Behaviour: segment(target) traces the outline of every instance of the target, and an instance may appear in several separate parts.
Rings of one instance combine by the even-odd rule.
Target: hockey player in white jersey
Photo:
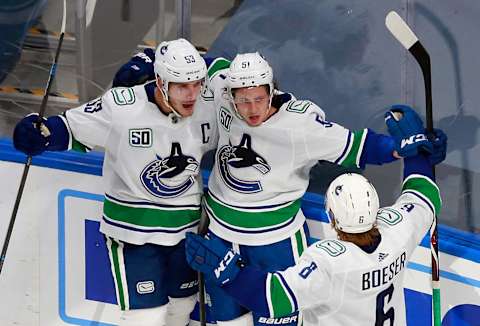
[[[441,207],[441,200],[439,190],[433,179],[431,163],[438,163],[444,159],[446,151],[446,136],[437,129],[432,155],[429,160],[419,147],[409,147],[411,157],[404,158],[404,180],[401,195],[392,206],[380,208],[377,194],[372,184],[359,174],[345,174],[338,177],[330,184],[326,194],[326,210],[338,238],[322,240],[310,246],[302,255],[298,263],[284,271],[266,272],[251,264],[248,259],[236,253],[217,238],[208,240],[192,233],[187,234],[187,258],[192,267],[204,273],[208,280],[217,284],[244,306],[268,316],[264,322],[274,324],[279,317],[286,316],[297,310],[303,311],[304,326],[315,325],[342,326],[347,325],[406,325],[406,319],[403,286],[404,271],[413,251],[427,232]],[[425,138],[423,127],[415,113],[406,107],[392,109],[404,113],[404,118],[398,121],[394,119],[392,110],[386,114],[389,131],[394,135],[398,144],[406,144],[405,140]],[[423,148],[432,150],[431,145],[423,144]]]
[[[395,160],[393,138],[377,134],[368,129],[352,132],[337,124],[326,120],[324,112],[312,102],[296,99],[291,95],[274,90],[272,69],[266,60],[257,53],[238,54],[232,62],[222,58],[208,60],[208,76],[202,99],[212,104],[212,111],[216,111],[219,139],[215,163],[209,181],[209,190],[206,200],[206,209],[209,216],[211,237],[217,237],[249,259],[250,263],[267,271],[284,269],[295,264],[308,243],[309,237],[305,218],[300,207],[300,201],[308,186],[310,169],[321,159],[349,167],[363,167],[367,164],[381,164]],[[212,305],[212,310],[218,324],[223,326],[264,325],[265,317],[250,313],[221,289],[207,283],[207,289]],[[290,325],[297,325],[299,320],[295,314],[281,321],[291,320]],[[123,66],[128,70],[129,64]]]
[[[203,192],[200,171],[200,161],[204,153],[216,146],[216,130],[214,114],[203,105],[199,96],[206,74],[206,64],[195,48],[186,40],[181,39],[161,43],[156,51],[154,66],[155,81],[130,88],[113,88],[100,97],[77,108],[67,110],[63,115],[50,117],[44,120],[40,130],[36,129],[37,114],[29,115],[18,123],[14,132],[14,143],[16,148],[34,156],[46,150],[88,149],[97,146],[105,148],[103,175],[105,183],[105,197],[100,231],[105,234],[116,290],[118,306],[123,310],[121,325],[187,325],[196,300],[197,274],[187,264],[185,259],[184,240],[185,232],[196,230],[200,215],[200,199]]]
[[[266,60],[257,53],[238,54],[231,63],[220,57],[209,66],[206,92],[202,93],[205,100],[212,100],[217,112],[217,125],[220,131],[215,164],[209,179],[209,190],[206,200],[206,209],[210,219],[209,230],[212,238],[218,237],[225,244],[232,247],[253,265],[267,271],[281,270],[295,264],[309,243],[309,236],[305,217],[300,207],[300,201],[308,186],[310,170],[320,159],[348,167],[363,167],[367,164],[382,164],[395,160],[393,139],[366,129],[354,132],[325,119],[325,113],[316,105],[309,101],[295,99],[291,94],[284,94],[274,89],[272,69]],[[249,314],[247,309],[236,302],[221,289],[207,282],[207,291],[210,296],[213,312],[220,325],[266,325],[266,316],[255,312]],[[301,325],[301,318],[294,313],[275,322],[290,325]]]

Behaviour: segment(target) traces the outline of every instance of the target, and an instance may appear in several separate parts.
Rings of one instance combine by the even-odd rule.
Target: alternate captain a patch
[[[222,146],[217,153],[218,168],[222,179],[228,187],[235,191],[243,193],[256,193],[262,191],[262,186],[260,180],[243,180],[235,176],[232,172],[231,168],[235,169],[251,167],[255,169],[262,175],[267,174],[271,169],[270,165],[267,162],[262,156],[253,150],[252,145],[251,136],[247,134],[243,134],[240,144],[236,145],[231,144]]]
[[[164,198],[171,198],[176,197],[184,193],[194,184],[195,180],[194,175],[198,174],[199,163],[194,157],[182,154],[181,144],[176,142],[172,144],[170,156],[163,158],[156,154],[157,159],[147,165],[143,170],[140,176],[143,185],[153,196]],[[187,172],[183,179],[181,176],[183,172]]]

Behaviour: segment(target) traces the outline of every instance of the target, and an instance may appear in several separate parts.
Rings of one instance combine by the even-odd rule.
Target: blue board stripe
[[[440,278],[448,279],[454,281],[462,283],[471,286],[475,287],[480,288],[480,280],[478,280],[463,276],[450,272],[442,270],[440,270]],[[432,273],[431,272],[431,268],[432,267],[413,262],[409,262],[407,265],[408,268],[421,272],[428,274]]]
[[[65,260],[66,256],[65,249],[65,199],[68,197],[74,197],[103,202],[104,197],[100,195],[67,189],[63,189],[58,194],[58,259],[59,287],[58,292],[59,316],[64,322],[69,324],[87,326],[91,325],[102,326],[115,326],[115,325],[107,323],[93,321],[70,316],[67,312],[66,305],[66,273]]]

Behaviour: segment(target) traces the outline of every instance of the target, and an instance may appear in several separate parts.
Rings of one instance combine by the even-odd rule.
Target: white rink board
[[[93,320],[103,322],[98,325],[114,325],[118,323],[117,305],[85,300],[85,274],[83,220],[87,216],[91,219],[98,219],[102,207],[101,202],[70,197],[65,197],[65,262],[59,261],[59,219],[58,198],[61,191],[67,189],[94,194],[103,192],[101,177],[85,174],[32,166],[30,170],[3,270],[0,279],[0,293],[9,293],[8,298],[2,295],[0,307],[0,325],[90,325]],[[16,163],[0,161],[0,174],[8,187],[1,187],[0,194],[3,200],[0,204],[0,209],[4,216],[10,216],[23,166]],[[2,240],[7,226],[5,218],[0,225]],[[65,266],[64,277],[60,278],[61,265]]]

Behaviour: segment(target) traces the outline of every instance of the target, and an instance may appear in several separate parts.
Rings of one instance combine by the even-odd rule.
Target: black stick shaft
[[[432,99],[431,71],[430,56],[415,34],[403,19],[394,10],[387,14],[385,21],[386,26],[392,34],[402,45],[406,49],[414,56],[422,71],[425,89],[425,98],[427,131],[427,135],[430,139],[435,138],[433,126]],[[441,326],[441,318],[439,258],[438,247],[437,219],[436,215],[430,231],[431,247],[432,301],[434,326]],[[435,180],[435,169],[433,165],[432,173]]]
[[[2,250],[0,257],[0,274],[1,274],[6,257],[7,252],[10,241],[13,231],[14,225],[23,193],[32,160],[32,156],[28,156],[25,164],[24,169],[17,194],[14,206],[5,238],[3,245]],[[56,51],[53,63],[50,70],[49,76],[42,101],[40,106],[38,119],[37,124],[37,128],[39,128],[44,114],[46,109],[46,105],[48,100],[48,96],[56,74],[57,64],[61,49],[64,37],[64,31],[62,31]]]
[[[435,137],[434,135],[432,101],[431,65],[429,54],[418,40],[409,50],[418,62],[422,71],[424,81],[425,91],[426,117],[427,131],[429,138]],[[440,272],[440,268],[438,242],[438,220],[436,216],[430,232],[431,252],[431,265],[432,287],[432,301],[434,324],[436,326],[441,324]],[[435,180],[435,166],[432,166],[432,173]]]
[[[419,64],[422,71],[424,82],[425,92],[426,122],[427,132],[431,138],[433,135],[433,122],[432,99],[431,67],[430,58],[426,50],[420,42],[416,42],[409,50],[413,55]],[[434,251],[432,254],[432,281],[439,281],[438,251],[438,243],[437,220],[436,218],[432,234],[431,244]],[[435,179],[435,168],[433,165],[432,170]],[[433,255],[436,255],[436,260]]]
[[[3,245],[0,257],[0,274],[1,274],[5,260],[14,225],[19,207],[20,201],[22,196],[28,173],[31,163],[32,157],[28,156],[26,164],[25,164],[20,184],[17,194],[14,206]]]
[[[199,313],[200,325],[202,326],[206,326],[206,308],[205,287],[205,282],[204,275],[200,272],[198,272],[198,277],[199,297]]]
[[[199,299],[199,316],[201,326],[206,326],[206,309],[205,286],[205,281],[203,273],[199,272],[198,273]],[[209,219],[204,207],[206,205],[202,199],[201,212],[201,217],[198,229],[198,234],[203,236],[207,233],[208,229]]]
[[[44,115],[46,109],[46,105],[48,101],[50,90],[53,83],[54,78],[55,78],[58,60],[63,42],[64,37],[64,33],[63,32],[60,36],[53,63],[51,67],[49,77],[45,91],[44,96],[42,100],[39,112],[39,122],[38,120],[39,124]]]

